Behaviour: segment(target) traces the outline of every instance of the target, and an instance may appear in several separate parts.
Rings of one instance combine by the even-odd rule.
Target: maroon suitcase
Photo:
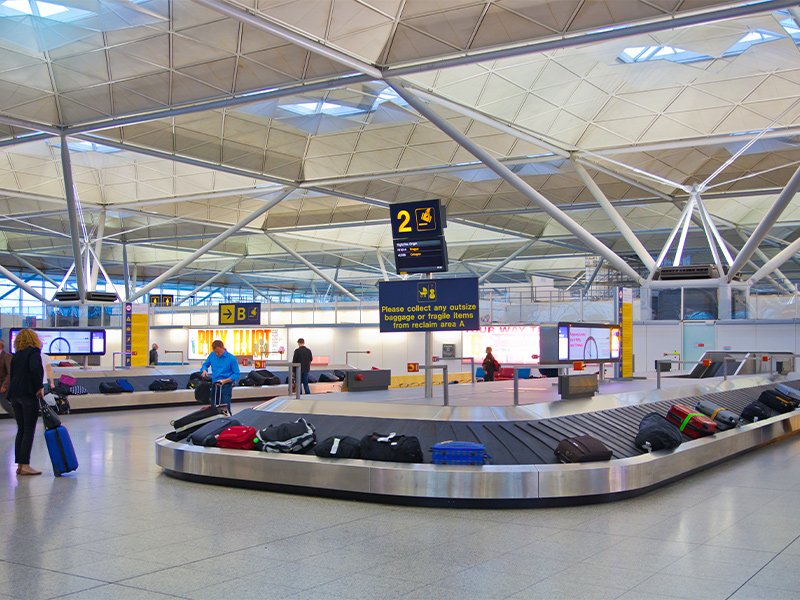
[[[257,437],[257,431],[254,427],[242,426],[231,426],[218,435],[217,439],[216,448],[238,449],[251,450],[255,445]]]
[[[716,433],[717,429],[717,423],[712,419],[684,405],[673,405],[667,414],[667,419],[679,427],[682,433],[693,439],[704,436]]]

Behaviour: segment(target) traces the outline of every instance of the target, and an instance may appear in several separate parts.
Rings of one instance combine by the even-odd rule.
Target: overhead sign
[[[380,332],[397,332],[446,330],[471,330],[478,329],[480,325],[479,304],[479,286],[477,277],[420,281],[379,281]]]
[[[174,295],[159,294],[150,294],[149,297],[149,302],[150,306],[172,306],[174,303]]]
[[[448,258],[446,244],[442,235],[430,238],[421,238],[410,240],[394,240],[395,267],[399,274],[416,273],[447,272],[448,268]]]
[[[219,304],[219,325],[261,325],[261,303],[242,303],[240,304]]]
[[[212,351],[212,342],[218,339],[222,341],[227,351],[239,356],[253,356],[253,360],[279,360],[282,356],[282,351],[287,344],[286,339],[287,333],[285,329],[263,328],[212,328],[188,329],[188,359],[205,359]]]
[[[424,237],[429,237],[443,235],[443,228],[446,226],[440,199],[399,203],[390,205],[390,213],[393,239],[401,239]]]

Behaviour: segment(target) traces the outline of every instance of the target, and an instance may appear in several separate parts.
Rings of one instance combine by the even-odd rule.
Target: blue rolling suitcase
[[[72,442],[67,429],[62,425],[52,429],[45,430],[45,438],[53,467],[54,475],[58,477],[65,473],[73,471],[78,468],[78,463]]]

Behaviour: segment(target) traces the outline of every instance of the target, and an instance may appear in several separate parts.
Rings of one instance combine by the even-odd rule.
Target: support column
[[[800,250],[800,237],[780,252],[763,266],[753,275],[747,280],[747,283],[754,284],[790,259]]]
[[[690,211],[693,211],[694,202],[692,197],[686,203],[681,214],[678,219],[673,229],[667,239],[648,278],[648,281],[652,279],[655,272],[662,264],[679,230],[684,222],[684,220],[690,218]]]
[[[267,234],[268,238],[285,251],[295,258],[300,261],[316,274],[348,297],[357,302],[360,300],[357,297],[337,282],[319,269],[309,261],[298,253],[287,246],[280,241],[274,236]]]
[[[433,352],[432,345],[432,333],[429,329],[424,332],[425,338],[425,363],[429,368],[432,363]],[[425,379],[425,398],[433,398],[433,369],[427,368],[424,373]],[[432,279],[432,274],[428,273],[426,279]]]
[[[292,194],[296,188],[291,188],[275,198],[266,203],[255,211],[234,225],[230,227],[218,236],[185,258],[139,290],[132,293],[130,300],[136,300],[174,275],[201,256],[211,250],[244,227],[267,212],[276,205]]]
[[[44,297],[41,293],[3,266],[0,264],[0,274],[2,275],[11,281],[21,289],[45,304],[49,305],[51,302]]]
[[[485,165],[539,207],[547,214],[573,234],[593,251],[603,257],[614,267],[637,283],[641,283],[642,279],[636,271],[619,256],[584,228],[509,169],[442,118],[396,80],[389,80],[390,85],[410,106],[481,161]]]
[[[598,185],[593,180],[583,166],[575,160],[571,159],[572,164],[581,179],[606,213],[648,270],[653,270],[655,261],[629,226],[607,198]]]
[[[487,272],[479,277],[479,285],[485,281],[491,276],[527,250],[537,241],[533,240],[527,244],[520,248]]]
[[[742,268],[759,246],[800,188],[800,168],[798,168],[786,186],[781,192],[775,202],[755,229],[734,261],[728,274],[727,281],[732,281],[734,277]],[[778,266],[786,261],[782,261]]]
[[[66,199],[67,204],[74,263],[79,299],[84,303],[86,296],[85,276],[81,257],[81,251],[78,209],[78,201],[75,192],[70,156],[66,136],[61,136],[61,157]]]
[[[376,253],[380,266],[382,272],[383,280],[385,281],[389,281],[388,273],[386,267],[383,255],[382,254],[379,249],[376,248]]]
[[[90,283],[89,287],[91,291],[96,291],[96,287],[99,273],[99,258],[101,255],[106,217],[106,210],[104,206],[100,212],[98,225],[96,235],[96,241],[94,251],[95,260],[92,265]]]
[[[246,258],[243,256],[235,261],[227,267],[214,275],[205,282],[198,286],[174,304],[176,306],[181,304],[218,279],[218,278],[227,273],[234,268]]]
[[[127,302],[131,292],[129,272],[127,250],[127,245],[123,240],[122,247],[123,275],[124,281],[124,289],[125,293],[124,298],[120,299]]]

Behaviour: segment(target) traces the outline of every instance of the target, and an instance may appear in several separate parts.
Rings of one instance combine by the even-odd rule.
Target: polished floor
[[[785,440],[639,498],[605,505],[535,510],[454,510],[399,507],[192,484],[167,477],[154,465],[154,439],[169,430],[168,421],[188,412],[186,407],[65,416],[81,463],[78,473],[55,480],[51,474],[41,431],[37,432],[32,463],[46,472],[40,477],[17,478],[13,463],[14,422],[0,420],[0,452],[4,458],[0,481],[0,599],[72,599],[163,598],[261,600],[274,598],[319,599],[538,599],[607,598],[660,600],[668,598],[749,599],[800,598],[800,437]]]

